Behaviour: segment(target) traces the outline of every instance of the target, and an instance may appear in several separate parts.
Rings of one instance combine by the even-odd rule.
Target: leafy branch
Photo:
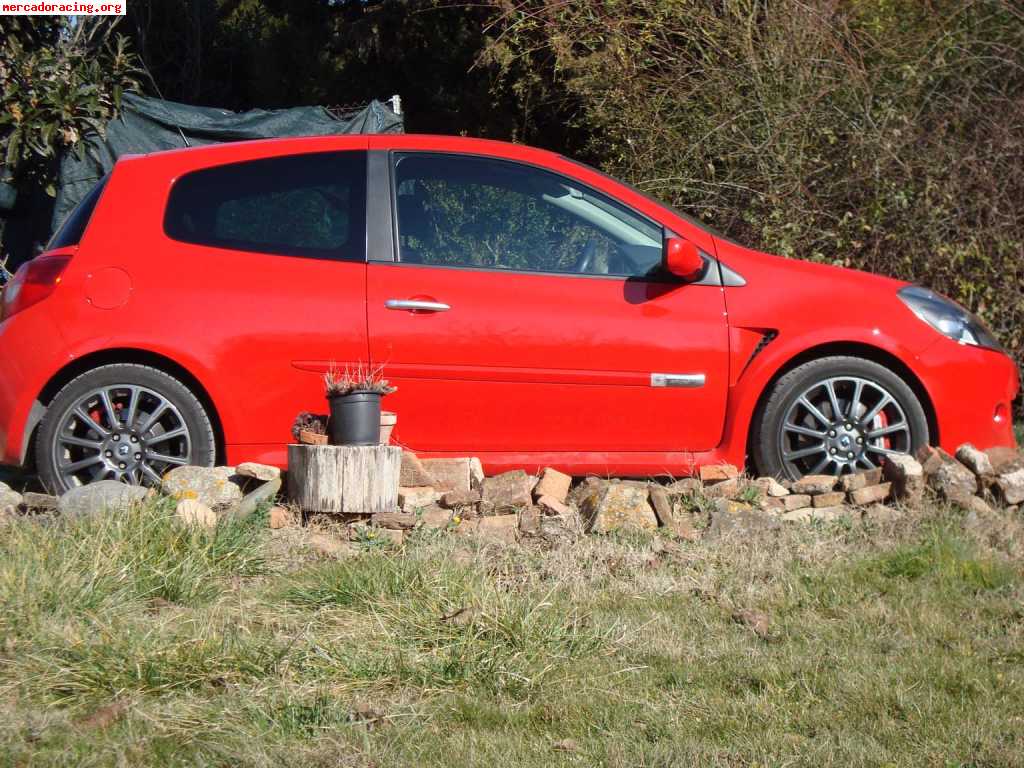
[[[17,181],[33,177],[33,182],[42,182],[50,195],[54,194],[53,177],[55,162],[64,151],[71,150],[82,156],[85,150],[83,138],[94,133],[103,136],[108,122],[119,115],[123,92],[139,88],[140,72],[138,58],[130,51],[127,38],[114,32],[118,19],[52,17],[8,18],[6,33],[0,41],[0,147],[4,161],[0,181]]]

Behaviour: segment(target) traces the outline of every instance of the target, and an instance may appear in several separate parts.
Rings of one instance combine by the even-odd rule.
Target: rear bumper
[[[63,344],[59,331],[41,305],[29,308],[0,324],[0,464],[24,465],[29,437],[43,410],[36,400],[47,382],[67,360],[60,357],[60,350]]]
[[[1013,360],[1003,353],[960,344],[942,337],[918,355],[916,367],[935,408],[939,442],[942,448],[952,453],[961,445],[968,442],[983,450],[991,447],[1016,445],[1012,421],[1013,402],[1020,389],[1019,372]]]

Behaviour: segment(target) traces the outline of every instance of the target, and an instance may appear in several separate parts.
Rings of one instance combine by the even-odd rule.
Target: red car
[[[477,455],[489,472],[551,465],[575,474],[682,475],[708,463],[752,461],[758,473],[794,478],[807,473],[842,473],[878,465],[885,455],[932,443],[945,447],[1014,445],[1010,409],[1019,387],[1017,368],[977,318],[946,298],[897,280],[758,253],[714,234],[706,226],[591,168],[550,152],[505,143],[448,137],[388,135],[254,141],[123,158],[65,222],[45,253],[21,267],[4,292],[0,333],[0,462],[35,465],[45,484],[56,490],[103,478],[154,483],[174,465],[257,461],[284,466],[291,425],[298,410],[325,411],[322,375],[332,364],[378,364],[399,388],[385,403],[400,416],[392,440],[426,456]]]

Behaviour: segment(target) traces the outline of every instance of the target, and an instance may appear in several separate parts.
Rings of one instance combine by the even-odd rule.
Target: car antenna
[[[157,94],[160,99],[166,101],[141,52],[139,52],[138,57],[143,69],[149,78]],[[184,133],[180,125],[176,125],[178,132],[186,148],[191,148],[191,145]]]

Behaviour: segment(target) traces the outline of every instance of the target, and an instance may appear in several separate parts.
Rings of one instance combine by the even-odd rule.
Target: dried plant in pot
[[[297,415],[292,427],[292,435],[297,443],[310,445],[324,445],[328,444],[327,428],[328,416],[322,416],[303,411]]]
[[[372,368],[359,363],[354,369],[346,368],[342,373],[333,367],[326,373],[324,378],[326,395],[330,408],[329,433],[331,445],[375,445],[380,443],[381,415],[381,397],[397,390],[382,375],[383,367]]]

